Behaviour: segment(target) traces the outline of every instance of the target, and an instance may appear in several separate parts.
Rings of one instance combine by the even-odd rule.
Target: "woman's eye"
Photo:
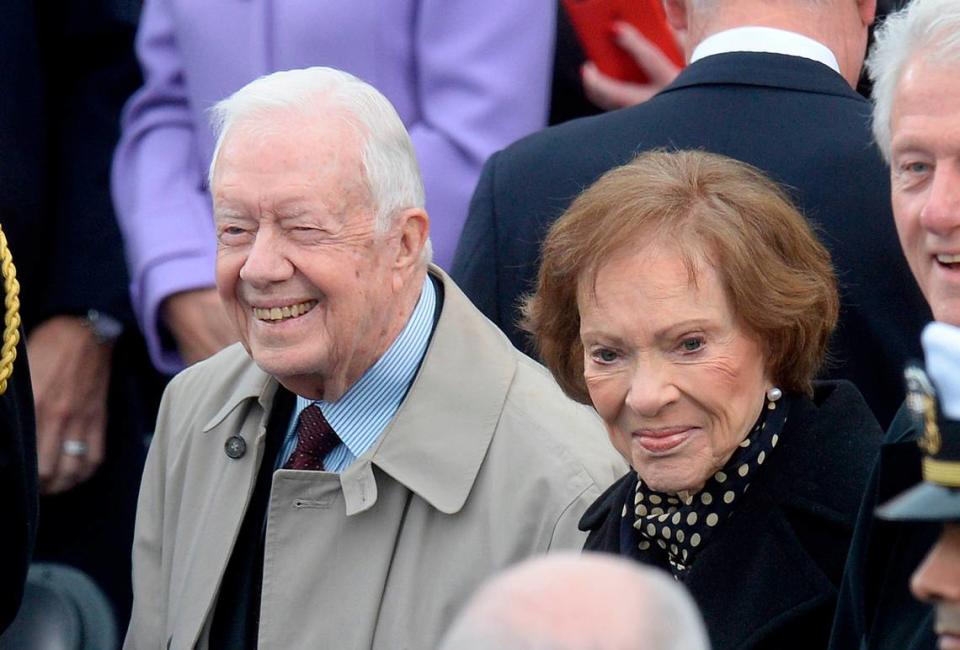
[[[702,348],[704,344],[704,341],[702,337],[692,337],[681,340],[680,347],[682,352],[687,353],[695,352]]]
[[[594,352],[593,356],[596,361],[607,364],[612,363],[618,359],[618,355],[615,351],[608,349],[599,349]]]

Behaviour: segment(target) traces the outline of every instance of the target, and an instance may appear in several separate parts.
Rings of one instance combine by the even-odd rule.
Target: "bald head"
[[[491,580],[478,591],[455,622],[441,646],[442,650],[629,650],[641,647],[651,650],[706,650],[709,646],[702,623],[692,600],[682,587],[665,573],[611,556],[595,554],[557,554],[522,563]]]

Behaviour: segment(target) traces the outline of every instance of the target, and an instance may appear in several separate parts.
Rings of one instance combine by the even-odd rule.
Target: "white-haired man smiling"
[[[955,0],[913,0],[905,9],[889,17],[878,33],[876,45],[866,63],[874,84],[873,132],[890,166],[892,207],[900,242],[912,272],[937,321],[960,327],[960,4]],[[917,650],[935,647],[933,609],[913,598],[908,589],[910,576],[938,537],[939,527],[928,522],[881,521],[873,516],[874,508],[922,480],[920,453],[917,442],[926,429],[903,407],[887,433],[871,486],[865,496],[847,564],[831,645],[834,650],[853,648],[893,650]],[[943,649],[960,647],[960,624],[955,603],[937,613],[954,612],[935,626]]]
[[[519,354],[439,269],[429,266],[428,216],[423,208],[423,191],[409,138],[391,106],[375,89],[347,74],[322,68],[276,73],[249,84],[213,110],[220,136],[210,175],[218,240],[217,279],[219,294],[242,342],[185,371],[172,382],[165,396],[141,491],[134,555],[134,608],[126,648],[428,648],[434,645],[459,605],[486,575],[528,555],[582,544],[576,521],[584,509],[621,470],[593,414],[566,400],[545,371]]]

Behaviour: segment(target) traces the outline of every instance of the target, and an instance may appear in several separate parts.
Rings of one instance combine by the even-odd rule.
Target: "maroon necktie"
[[[324,459],[341,441],[316,404],[311,404],[301,412],[298,419],[297,428],[298,442],[293,452],[283,467],[284,469],[307,470],[320,471],[324,470]]]

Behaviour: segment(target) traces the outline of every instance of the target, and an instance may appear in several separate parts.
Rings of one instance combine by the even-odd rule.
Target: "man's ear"
[[[673,30],[679,34],[685,33],[688,28],[688,17],[686,4],[686,0],[663,0],[663,4],[667,20]]]
[[[418,208],[410,208],[403,211],[395,217],[394,227],[398,238],[398,245],[393,265],[395,269],[409,268],[418,266],[429,235],[429,218],[425,210]]]
[[[876,14],[877,0],[856,0],[859,14],[862,22],[864,26],[870,26],[875,22]]]
[[[676,41],[684,55],[685,60],[689,60],[691,53],[691,49],[689,46],[689,15],[686,0],[663,0],[663,4],[667,20],[674,34]]]

